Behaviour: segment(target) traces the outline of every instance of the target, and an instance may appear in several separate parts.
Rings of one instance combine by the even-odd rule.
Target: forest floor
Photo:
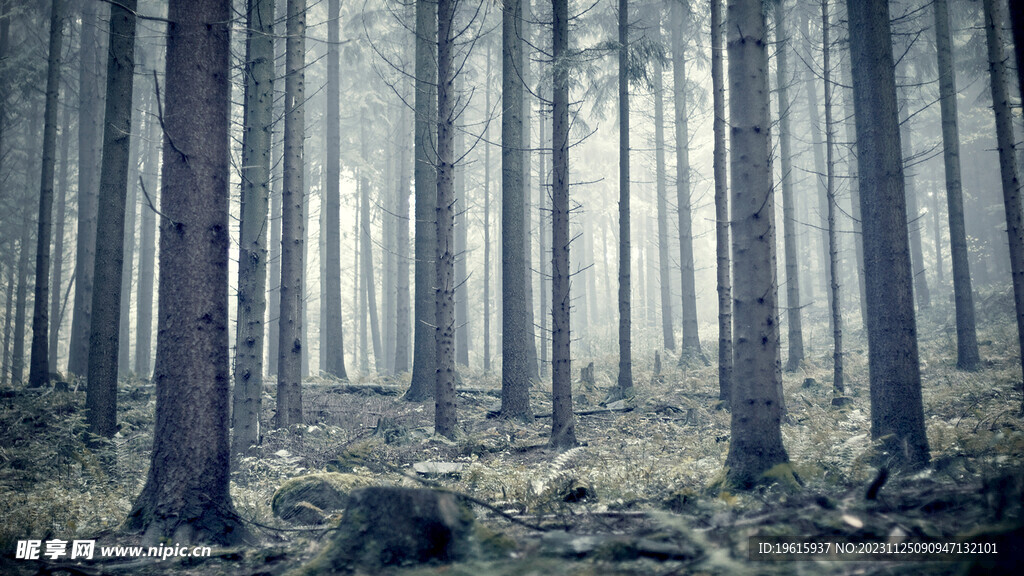
[[[327,545],[341,511],[334,512],[322,526],[297,526],[275,518],[270,505],[275,491],[289,478],[321,471],[350,472],[377,484],[442,487],[490,505],[472,505],[491,554],[450,565],[424,565],[390,569],[389,573],[406,575],[633,574],[1021,574],[1024,478],[1024,429],[1022,425],[1020,368],[1012,310],[1001,298],[978,303],[983,370],[968,373],[956,370],[954,319],[935,310],[920,319],[924,408],[933,464],[915,475],[892,475],[870,500],[865,493],[880,473],[871,437],[866,342],[856,329],[846,332],[847,407],[834,408],[827,323],[807,329],[811,355],[801,369],[783,374],[788,417],[782,428],[785,445],[802,486],[769,485],[750,492],[716,490],[729,445],[730,415],[719,407],[716,368],[696,361],[679,367],[673,354],[665,354],[660,377],[650,370],[655,350],[636,350],[636,397],[627,411],[604,411],[600,405],[615,381],[615,354],[595,357],[596,387],[577,379],[584,360],[574,363],[575,410],[596,412],[576,417],[577,448],[561,454],[548,450],[550,381],[534,386],[530,398],[538,417],[526,424],[486,417],[498,404],[499,376],[466,370],[457,413],[465,434],[454,442],[432,435],[433,403],[409,403],[390,393],[405,389],[409,380],[371,377],[345,384],[316,376],[304,383],[307,426],[287,431],[267,430],[257,453],[233,466],[232,494],[236,508],[260,542],[232,548],[214,548],[211,558],[166,559],[16,560],[17,540],[96,539],[99,545],[135,546],[140,539],[117,530],[144,482],[152,439],[154,392],[152,384],[132,379],[119,386],[119,433],[106,448],[89,450],[83,442],[84,393],[4,391],[0,406],[0,574],[279,574],[300,567]],[[949,553],[921,561],[856,555],[879,543],[968,543],[996,543],[997,554],[977,557]],[[767,560],[752,557],[752,536],[783,542],[851,545],[854,554]],[[433,474],[422,462],[454,463],[451,474]],[[267,418],[273,413],[273,382],[269,382],[263,399]]]

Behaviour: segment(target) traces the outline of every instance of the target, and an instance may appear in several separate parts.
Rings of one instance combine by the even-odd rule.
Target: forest
[[[1024,2],[1017,0],[69,0],[0,0],[0,573],[16,575],[609,574],[1022,574],[1024,569],[1024,222],[1019,172],[1024,166]]]

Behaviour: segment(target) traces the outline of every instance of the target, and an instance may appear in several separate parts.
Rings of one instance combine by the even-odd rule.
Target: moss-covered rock
[[[373,485],[370,479],[353,474],[327,472],[307,475],[289,479],[274,494],[272,502],[272,510],[277,517],[295,524],[321,524],[330,512],[344,509],[351,491]]]
[[[317,574],[338,572],[356,568],[371,570],[385,566],[411,565],[432,562],[452,562],[469,560],[477,555],[478,544],[474,534],[474,516],[471,510],[449,493],[426,489],[378,486],[358,490],[352,493],[343,517],[330,542],[322,553],[293,574]]]

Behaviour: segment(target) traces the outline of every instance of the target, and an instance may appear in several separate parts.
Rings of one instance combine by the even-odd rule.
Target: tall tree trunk
[[[1024,350],[1024,222],[1018,177],[1016,167],[1011,111],[1005,77],[1006,73],[1002,52],[1001,26],[1003,21],[998,12],[999,8],[993,0],[983,0],[991,88],[1000,162],[1000,169],[1006,218],[1018,333],[1020,349]],[[1024,370],[1024,351],[1020,360]],[[1024,413],[1024,401],[1020,409]]]
[[[102,289],[93,291],[87,368],[88,384],[86,399],[87,421],[91,433],[110,438],[117,432],[116,420],[121,282],[126,201],[130,155],[136,16],[136,1],[129,0],[124,6],[112,6],[107,67],[107,79],[102,161],[97,226],[104,234],[97,237],[95,257],[94,280]]]
[[[436,255],[435,217],[436,181],[436,149],[437,109],[436,102],[437,70],[436,58],[437,36],[437,4],[429,0],[416,0],[415,61],[415,206],[415,283],[413,372],[410,387],[404,398],[410,401],[424,401],[432,397],[436,379],[435,309],[434,283],[436,275],[434,259]]]
[[[455,251],[455,278],[456,286],[455,299],[456,361],[459,365],[469,367],[469,358],[470,337],[468,292],[469,282],[467,268],[468,253],[467,249],[468,223],[467,213],[469,204],[466,193],[466,166],[462,164],[454,167],[455,207],[455,227],[454,231]],[[454,158],[465,156],[465,127],[456,127]],[[463,84],[460,78],[459,85]]]
[[[827,216],[828,226],[830,283],[831,295],[830,305],[833,331],[833,388],[836,394],[841,395],[845,393],[844,380],[842,332],[843,327],[838,262],[838,243],[836,227],[836,215],[837,203],[835,189],[834,135],[833,108],[833,87],[831,83],[831,48],[828,0],[821,0],[823,61],[823,89],[825,110],[826,158],[827,174],[826,178]]]
[[[139,272],[137,286],[137,318],[135,360],[137,376],[148,380],[152,370],[152,332],[155,262],[156,218],[155,207],[152,203],[157,202],[156,197],[160,158],[158,143],[161,135],[159,123],[156,119],[157,108],[155,96],[148,99],[146,123],[148,135],[145,141],[145,162],[140,180],[145,202],[141,209],[139,261]],[[150,52],[147,61],[150,77],[156,66],[156,56]]]
[[[341,298],[340,173],[341,169],[340,150],[340,70],[339,37],[340,0],[328,0],[328,24],[326,142],[326,183],[324,196],[326,252],[324,256],[326,261],[325,292],[326,298],[324,324],[321,335],[321,346],[325,347],[325,362],[324,371],[340,379],[347,379],[344,355],[344,342]]]
[[[522,144],[524,152],[522,157],[523,177],[522,183],[523,239],[523,254],[524,276],[523,291],[525,303],[523,309],[526,315],[526,325],[525,342],[527,359],[526,364],[527,376],[532,381],[539,381],[538,356],[536,345],[533,300],[532,232],[533,231],[531,202],[532,192],[531,182],[533,149],[532,140],[532,92],[526,92],[522,108]],[[523,17],[521,21],[519,33],[523,38],[530,38],[529,29],[533,18],[530,4],[531,0],[521,0],[523,4]],[[527,49],[523,56],[521,75],[524,86],[529,89],[532,81],[531,57]]]
[[[163,182],[159,298],[161,308],[175,313],[159,315],[156,368],[156,419],[151,463],[145,485],[125,523],[126,529],[144,532],[144,546],[165,539],[178,543],[209,542],[232,546],[249,536],[234,509],[229,491],[228,397],[229,391],[228,275],[229,241],[229,27],[232,8],[227,0],[171,0],[167,18],[175,23],[168,29]]]
[[[284,129],[273,130],[271,141],[271,159],[270,226],[268,269],[268,296],[269,304],[267,338],[268,342],[267,371],[270,375],[278,375],[278,359],[280,355],[280,303],[282,235],[282,223],[284,180]],[[286,56],[286,40],[277,39],[274,46],[275,78],[282,79],[287,75]],[[278,81],[275,85],[273,118],[279,127],[283,125],[284,111],[285,93],[284,82]],[[287,2],[276,1],[275,11],[276,33],[277,37],[282,38],[287,35],[287,30],[281,30],[281,26],[287,27]]]
[[[78,179],[77,195],[78,213],[76,248],[75,295],[69,353],[69,373],[84,377],[87,372],[94,277],[94,265],[96,249],[100,159],[103,132],[103,93],[101,89],[105,67],[103,58],[104,50],[100,25],[106,14],[103,3],[86,2],[81,5],[82,13],[79,86]]]
[[[766,25],[760,0],[729,0],[727,36],[730,99],[729,118],[732,136],[731,158],[732,252],[735,277],[744,279],[734,289],[735,365],[731,424],[732,438],[726,462],[727,482],[741,488],[764,482],[764,473],[776,465],[788,463],[788,456],[782,442],[780,425],[782,416],[781,375],[779,360],[779,330],[777,322],[777,288],[775,280],[775,212],[770,159],[770,127]]]
[[[454,24],[456,0],[438,0],[437,67],[438,71],[437,120],[437,148],[436,227],[436,356],[437,366],[435,392],[435,433],[453,440],[458,433],[456,411],[455,383],[456,379],[455,352],[455,258],[454,226],[456,205],[454,179],[456,167],[454,154],[456,119],[454,84],[457,72],[454,61],[455,33]]]
[[[57,112],[60,83],[61,53],[63,41],[63,5],[61,0],[53,0],[51,7],[43,142],[38,220],[33,321],[29,382],[29,386],[38,387],[48,384],[51,370],[48,351],[49,327],[48,305],[49,300],[50,247],[53,219],[53,199],[56,156]]]
[[[931,298],[923,259],[922,236],[922,224],[919,220],[923,217],[919,209],[919,193],[916,184],[916,176],[912,169],[905,169],[905,185],[907,200],[909,237],[911,252],[912,269],[914,276],[915,295],[919,310],[930,308]],[[900,112],[901,130],[901,145],[905,164],[909,164],[914,157],[913,130],[908,110],[910,101],[905,100]]]
[[[856,120],[868,316],[867,321],[871,399],[872,437],[881,442],[897,468],[917,469],[928,464],[929,450],[925,433],[907,230],[906,210],[888,3],[882,0],[863,0],[846,4],[850,29],[851,62]]]
[[[305,230],[304,207],[304,110],[305,94],[304,85],[306,0],[287,0],[285,102],[285,110],[281,263],[277,407],[276,428],[286,428],[303,422],[301,377],[303,340],[303,282],[304,270],[303,253]]]
[[[368,172],[365,168],[361,172],[362,178],[362,196],[360,204],[361,252],[360,263],[363,280],[362,289],[367,305],[367,311],[369,320],[375,372],[379,374],[384,372],[385,366],[381,343],[381,338],[376,294],[373,259],[373,245],[370,214],[370,187]],[[369,155],[367,147],[368,139],[365,130],[366,122],[361,122],[362,130],[362,153],[364,165],[369,165]]]
[[[21,205],[18,210],[18,219],[21,220],[19,250],[17,269],[17,285],[15,297],[14,330],[11,364],[11,383],[15,385],[24,385],[26,321],[30,262],[32,251],[32,233],[30,209],[32,197],[28,192],[31,188],[33,175],[40,169],[34,160],[27,163],[25,172],[24,189]],[[40,149],[38,125],[26,126],[27,132],[28,150],[35,151]],[[38,118],[38,104],[36,99],[32,99],[29,118]]]
[[[940,106],[942,121],[943,153],[946,181],[947,202],[957,327],[957,367],[964,370],[976,370],[981,366],[975,326],[975,318],[963,207],[963,195],[961,187],[959,141],[956,98],[957,92],[952,50],[952,41],[946,0],[935,0],[934,5],[939,76]]]
[[[139,116],[133,115],[132,133],[135,137],[131,138],[128,155],[129,161],[126,183],[127,187],[127,198],[125,204],[125,210],[123,244],[123,256],[121,276],[121,296],[119,304],[120,310],[119,315],[117,368],[118,378],[126,378],[131,371],[130,339],[131,327],[130,319],[132,275],[134,268],[136,210],[138,205],[139,149],[139,136],[142,125]],[[138,98],[134,98],[133,107],[141,103]]]
[[[682,32],[690,20],[687,7],[681,2],[672,2],[672,45],[676,163],[676,177],[680,256],[682,301],[682,338],[680,360],[685,360],[687,356],[699,358],[705,361],[701,349],[698,329],[693,248],[692,217],[689,172],[689,153],[688,116],[686,96],[685,45]]]
[[[17,267],[9,263],[6,270],[7,274],[7,283],[4,322],[3,347],[2,374],[0,372],[0,386],[7,386],[12,363],[11,352],[11,337],[13,321],[12,307],[16,298],[16,294],[17,287],[16,282],[17,276],[16,271]],[[14,245],[13,238],[11,244],[12,250]]]
[[[814,172],[812,180],[817,199],[818,213],[818,226],[821,234],[818,258],[823,272],[821,279],[823,287],[822,292],[826,293],[827,301],[831,301],[829,278],[831,274],[829,267],[827,223],[827,201],[824,181],[826,169],[823,146],[824,140],[821,133],[821,124],[818,95],[814,79],[813,60],[814,47],[809,30],[809,21],[811,17],[811,9],[806,9],[800,18],[801,33],[807,42],[807,54],[811,61],[804,67],[803,74],[807,94],[810,126],[811,147],[813,152]]]
[[[60,328],[62,323],[61,288],[63,282],[64,242],[67,206],[68,160],[71,124],[71,106],[66,101],[61,116],[60,165],[58,171],[58,185],[55,215],[54,242],[51,273],[50,324],[49,345],[48,355],[49,369],[54,372],[59,372],[58,357]]]
[[[274,0],[247,0],[247,23],[242,161],[239,255],[237,299],[236,345],[232,423],[233,431],[232,454],[241,454],[259,442],[260,416],[262,409],[264,316],[266,311],[267,247],[267,227],[270,186],[270,165],[273,101],[274,54],[273,43]]]
[[[571,307],[569,258],[570,254],[569,221],[569,112],[568,38],[569,32],[568,0],[552,0],[553,11],[552,46],[553,69],[552,116],[552,361],[552,423],[550,446],[564,451],[577,445],[572,407],[570,336],[570,311]]]
[[[618,0],[618,93],[619,115],[619,236],[618,307],[619,316],[618,329],[618,347],[619,357],[616,395],[622,398],[632,396],[633,392],[631,349],[631,259],[630,226],[630,197],[629,180],[630,176],[629,153],[629,110],[628,77],[629,56],[628,51],[628,0]]]
[[[547,167],[550,150],[550,142],[547,136],[547,115],[542,104],[539,110],[539,142],[538,147],[541,151],[539,165],[539,230],[540,312],[539,376],[545,377],[548,371],[550,344],[548,321],[550,311],[549,304],[549,284],[550,272],[548,259],[550,230],[548,226],[546,216],[551,212],[548,204],[550,197],[550,189]]]
[[[671,300],[670,259],[669,255],[665,164],[664,139],[664,105],[663,70],[660,62],[655,60],[653,74],[655,138],[655,151],[657,226],[659,267],[662,343],[665,349],[675,351],[675,339],[673,325],[673,314]],[[658,16],[659,20],[658,25],[660,33],[660,10]]]
[[[731,224],[727,180],[727,165],[725,95],[723,64],[722,0],[711,0],[712,81],[714,118],[713,123],[714,143],[713,154],[714,196],[716,220],[716,280],[718,300],[718,319],[719,339],[718,362],[719,400],[727,404],[731,404],[733,373],[732,293],[730,270],[730,228]]]
[[[792,161],[790,123],[790,102],[788,92],[790,82],[788,62],[789,39],[786,24],[786,12],[783,0],[775,0],[774,11],[776,42],[779,138],[781,169],[781,187],[783,207],[783,220],[786,275],[786,302],[788,329],[788,356],[786,366],[786,371],[794,371],[799,368],[804,359],[804,349],[802,333],[802,316],[801,312],[796,211],[792,180]]]
[[[484,150],[484,205],[483,224],[484,244],[483,315],[483,368],[486,373],[491,371],[491,329],[490,325],[491,311],[491,253],[490,200],[491,166],[490,122],[485,127],[483,142]],[[492,52],[490,43],[488,43],[486,56],[485,89],[485,110],[487,114],[491,113]]]
[[[402,106],[401,117],[399,168],[399,182],[397,202],[397,242],[398,246],[397,263],[397,279],[396,283],[397,303],[395,365],[395,373],[400,374],[410,371],[410,318],[409,235],[409,193],[410,175],[408,171],[410,165],[409,148],[409,119],[407,106]],[[407,81],[403,86],[403,98],[407,103],[410,99],[409,85]],[[406,55],[411,52],[407,44]],[[409,8],[414,8],[410,3]]]
[[[847,87],[844,93],[844,109],[845,117],[844,126],[848,150],[847,173],[851,202],[851,211],[855,241],[856,274],[857,276],[862,326],[866,326],[867,310],[866,285],[864,271],[864,259],[863,244],[859,239],[862,235],[862,222],[860,204],[860,195],[858,169],[858,162],[856,150],[856,129],[851,76],[849,63],[841,63],[842,84]],[[849,56],[848,36],[846,42],[847,48],[845,53]]]
[[[501,221],[502,249],[502,405],[502,417],[528,419],[532,414],[529,402],[530,362],[527,339],[532,336],[532,325],[527,325],[526,272],[524,213],[523,86],[523,33],[522,0],[505,0],[502,27],[502,53],[503,59],[502,82],[502,198]]]

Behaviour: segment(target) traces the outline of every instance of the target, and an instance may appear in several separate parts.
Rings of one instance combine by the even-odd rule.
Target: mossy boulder
[[[343,517],[324,551],[294,574],[312,574],[331,573],[353,569],[374,570],[386,566],[398,566],[437,562],[444,563],[468,560],[477,556],[479,546],[474,533],[474,516],[472,511],[452,494],[428,489],[377,486],[358,490],[352,493]]]
[[[327,472],[296,477],[288,480],[274,494],[272,502],[272,510],[277,517],[295,524],[321,524],[331,512],[340,510],[344,508],[352,491],[370,486],[372,482],[364,477],[353,474]]]

